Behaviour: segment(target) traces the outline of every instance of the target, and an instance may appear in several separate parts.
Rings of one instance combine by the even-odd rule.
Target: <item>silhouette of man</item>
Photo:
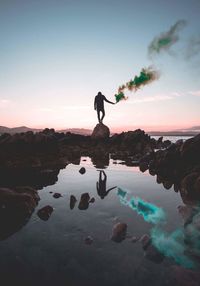
[[[96,183],[96,187],[98,195],[102,198],[100,199],[104,199],[105,195],[106,197],[110,191],[116,188],[116,186],[111,188],[107,190],[106,191],[107,176],[104,171],[100,171],[99,176],[99,182]],[[104,179],[103,177],[102,175],[104,175]]]
[[[115,103],[108,100],[107,99],[101,92],[97,92],[99,93],[95,96],[94,105],[94,109],[97,110],[97,114],[99,123],[102,123],[105,116],[104,101],[105,101],[111,104],[115,104]],[[100,111],[102,114],[101,118],[100,116]]]

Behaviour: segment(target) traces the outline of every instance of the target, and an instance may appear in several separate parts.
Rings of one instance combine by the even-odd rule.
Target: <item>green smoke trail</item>
[[[166,221],[166,215],[163,210],[164,209],[160,208],[153,204],[145,201],[138,197],[133,197],[129,200],[127,200],[126,195],[126,191],[125,193],[122,189],[118,188],[118,192],[117,195],[119,196],[121,203],[122,203],[128,206],[133,210],[135,211],[144,218],[144,220],[150,223],[156,224],[163,223]]]
[[[141,87],[152,82],[153,81],[159,78],[159,74],[157,70],[156,70],[151,67],[147,67],[149,68],[143,68],[140,73],[139,76],[136,76],[125,84],[119,87],[118,90],[118,94],[115,94],[116,103],[122,100],[126,99],[129,97],[125,97],[124,93],[125,89],[128,89],[130,91],[136,91]]]
[[[161,227],[166,221],[166,215],[162,208],[160,208],[153,204],[145,201],[138,197],[132,197],[129,201],[127,198],[127,192],[118,187],[118,195],[121,203],[128,206],[135,211],[144,218],[144,220],[155,225],[151,230],[151,241],[153,245],[160,253],[169,258],[173,258],[176,263],[186,268],[196,268],[196,261],[191,257],[190,252],[194,252],[198,256],[200,256],[200,231],[199,227],[200,217],[200,208],[196,211],[195,215],[191,219],[191,223],[185,227],[181,227],[170,233],[165,232]]]
[[[185,27],[186,23],[186,21],[184,20],[179,20],[167,31],[163,33],[157,37],[155,37],[148,47],[148,54],[151,56],[159,53],[162,51],[168,51],[172,45],[176,43],[179,39],[178,33],[181,29]]]

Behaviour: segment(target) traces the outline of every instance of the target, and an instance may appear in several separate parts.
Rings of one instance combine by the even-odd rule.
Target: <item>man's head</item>
[[[99,91],[97,95],[100,96],[103,94],[100,92]]]

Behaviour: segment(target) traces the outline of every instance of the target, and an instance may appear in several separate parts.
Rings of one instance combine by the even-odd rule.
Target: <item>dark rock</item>
[[[72,195],[70,197],[70,209],[73,209],[74,208],[77,201],[76,197]]]
[[[151,243],[151,239],[149,235],[145,234],[140,238],[140,241],[144,250],[146,250]]]
[[[53,195],[54,199],[55,197],[56,199],[61,197],[62,195],[59,193],[54,193]]]
[[[81,196],[81,197],[78,207],[80,210],[84,210],[88,209],[89,205],[90,197],[88,193],[83,193]]]
[[[86,169],[83,167],[81,167],[79,171],[79,173],[83,175],[84,173],[85,175]]]
[[[103,140],[101,139],[105,140],[109,138],[110,136],[110,131],[108,127],[102,123],[98,123],[100,124],[97,124],[92,133],[91,138],[96,140],[100,140],[98,139]]]
[[[111,239],[112,240],[118,243],[122,242],[126,237],[127,231],[127,225],[126,223],[122,223],[118,222],[120,223],[115,224],[112,230],[112,234]]]
[[[27,223],[31,216],[40,199],[37,193],[37,191],[32,188],[28,187],[17,187],[12,189],[4,188],[0,188],[0,240],[5,239],[20,229]]]
[[[53,208],[50,206],[48,205],[44,207],[39,210],[38,210],[37,214],[39,218],[45,221],[47,221],[50,217],[53,211]]]

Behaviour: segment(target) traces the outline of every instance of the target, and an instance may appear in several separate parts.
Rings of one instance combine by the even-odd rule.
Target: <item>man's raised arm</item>
[[[116,103],[109,101],[104,95],[104,100],[109,103],[111,104],[115,104]]]

